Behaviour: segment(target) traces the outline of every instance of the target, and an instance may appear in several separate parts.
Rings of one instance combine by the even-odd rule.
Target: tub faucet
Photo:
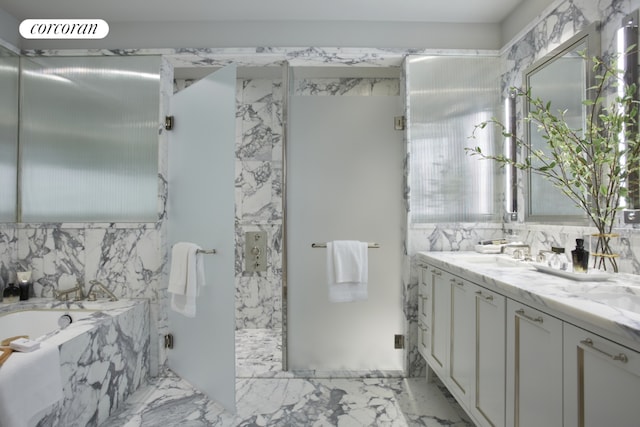
[[[84,298],[83,287],[78,283],[75,287],[61,291],[59,290],[54,290],[54,296],[57,300],[62,301],[67,301],[70,294],[75,293],[75,299],[80,300]]]
[[[97,291],[108,295],[110,301],[119,301],[115,294],[112,293],[104,284],[96,280],[92,280],[89,282],[91,285],[87,294],[87,300],[94,301],[96,300],[96,291],[94,291],[93,292],[94,287],[100,288]]]

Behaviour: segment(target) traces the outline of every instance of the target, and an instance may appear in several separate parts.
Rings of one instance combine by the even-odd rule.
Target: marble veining
[[[64,329],[57,329],[39,338],[58,347],[60,354],[61,372],[64,399],[42,415],[37,425],[41,427],[58,426],[96,426],[103,422],[133,393],[146,382],[150,370],[149,349],[150,340],[148,304],[146,300],[122,300],[114,302],[101,301],[95,302],[80,301],[76,302],[64,302],[35,298],[27,301],[9,304],[0,304],[0,315],[18,310],[58,310],[63,313],[67,310],[97,310],[87,317],[76,321]]]
[[[123,411],[107,420],[103,427],[133,427],[187,424],[193,426],[411,426],[425,426],[432,427],[446,425],[455,427],[472,426],[459,406],[444,394],[439,383],[427,383],[425,379],[315,379],[293,378],[242,378],[237,380],[237,415],[229,414],[218,404],[209,400],[183,380],[168,371],[162,376],[153,380],[150,385],[133,395],[127,402]]]

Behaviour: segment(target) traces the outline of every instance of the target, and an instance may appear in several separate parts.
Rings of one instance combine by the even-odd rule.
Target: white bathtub
[[[0,305],[0,340],[21,334],[59,347],[64,399],[42,416],[36,425],[47,426],[94,427],[104,422],[130,394],[146,381],[149,371],[149,305],[147,300],[121,300],[114,302],[101,301],[97,302],[61,302],[43,299],[32,299],[24,302]],[[64,313],[72,316],[72,323],[64,329],[59,329],[58,320]]]
[[[19,335],[26,335],[31,339],[36,339],[44,336],[58,329],[59,327],[58,321],[62,315],[69,315],[73,323],[88,317],[99,310],[80,310],[30,309],[28,310],[22,310],[0,315],[0,340]]]

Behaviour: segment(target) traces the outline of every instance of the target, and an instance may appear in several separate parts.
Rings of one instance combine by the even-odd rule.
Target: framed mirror
[[[600,54],[600,42],[596,22],[567,41],[525,70],[523,79],[526,90],[530,90],[532,99],[540,98],[545,104],[550,101],[552,112],[565,111],[565,119],[572,129],[585,129],[588,111],[584,103],[589,95],[587,88],[595,85],[595,78],[592,71],[592,57]],[[587,221],[584,213],[556,187],[542,177],[529,171],[526,180],[526,220],[530,222],[563,223],[583,223]],[[535,124],[525,121],[524,137],[529,141],[533,150],[545,150],[547,146],[545,141],[539,133]],[[528,116],[531,106],[524,104],[524,116]]]

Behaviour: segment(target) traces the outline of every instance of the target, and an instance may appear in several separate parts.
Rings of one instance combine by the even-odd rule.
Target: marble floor
[[[220,405],[208,399],[189,384],[168,370],[129,397],[118,413],[105,422],[102,427],[201,426],[337,426],[341,427],[358,426],[474,426],[439,382],[428,383],[424,378],[302,378],[281,370],[281,348],[277,331],[254,331],[237,332],[237,347],[236,414],[229,413]],[[256,334],[265,338],[263,342],[255,341]]]

